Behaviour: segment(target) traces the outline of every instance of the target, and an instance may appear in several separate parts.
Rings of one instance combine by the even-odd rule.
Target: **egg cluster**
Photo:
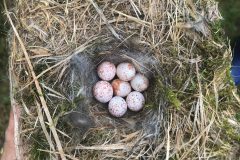
[[[140,111],[144,106],[145,102],[145,98],[141,92],[145,91],[149,87],[149,82],[148,78],[141,74],[136,72],[136,70],[133,64],[125,62],[126,63],[121,63],[116,67],[112,62],[105,61],[100,64],[97,69],[97,73],[101,80],[96,83],[93,88],[93,94],[96,99],[97,100],[102,103],[108,103],[108,109],[110,114],[116,117],[122,117],[126,113],[128,109],[132,111]]]

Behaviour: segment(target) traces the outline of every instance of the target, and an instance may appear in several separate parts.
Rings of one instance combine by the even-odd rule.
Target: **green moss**
[[[44,132],[39,132],[37,131],[33,133],[31,137],[31,145],[30,149],[31,149],[30,151],[31,155],[30,153],[31,158],[29,159],[40,160],[45,160],[49,159],[49,154],[50,153],[46,152],[40,150],[47,150],[49,149],[49,145],[44,135],[42,133]]]
[[[30,89],[32,88],[26,88],[22,93],[16,94],[14,95],[16,96],[15,99],[20,99],[22,98],[28,100],[24,102],[28,104],[25,105],[29,106],[33,106],[37,105],[35,103],[35,98],[37,97],[33,96],[37,93],[34,91],[36,89],[32,90]]]
[[[240,122],[240,112],[238,112],[238,114],[237,112],[235,116],[237,121]]]
[[[76,104],[81,104],[84,100],[85,102],[85,97],[82,95],[79,96],[74,98],[72,105],[72,107],[76,107]]]
[[[175,92],[169,88],[166,89],[166,94],[167,98],[171,104],[177,108],[178,110],[180,108],[181,104],[180,100],[177,98],[177,93],[173,93]]]
[[[236,129],[227,122],[227,121],[226,119],[223,123],[222,129],[223,129],[227,137],[226,136],[226,140],[228,139],[229,141],[233,143],[235,141],[239,143],[240,143],[240,133],[238,133]]]
[[[210,25],[212,34],[213,37],[212,37],[215,42],[219,42],[227,44],[228,42],[227,43],[227,38],[225,36],[223,28],[224,28],[224,24],[223,21],[219,20],[220,21],[217,21],[214,23]]]
[[[232,89],[235,88],[234,80],[233,79],[231,75],[231,67],[229,63],[229,66],[227,68],[226,76],[225,80],[228,82]]]
[[[152,102],[148,102],[150,101],[146,102],[145,106],[143,106],[147,109],[154,109],[155,108],[155,104]]]
[[[89,146],[94,145],[98,145],[99,140],[103,139],[107,139],[109,138],[109,134],[107,130],[101,130],[96,133],[91,133],[88,135],[87,136],[84,140],[81,141],[81,145],[82,144]]]
[[[181,101],[178,98],[177,92],[176,92],[172,89],[169,87],[165,85],[164,86],[160,78],[157,81],[157,88],[162,95],[163,95],[164,99],[165,99],[172,105],[177,109],[180,109],[181,105]]]

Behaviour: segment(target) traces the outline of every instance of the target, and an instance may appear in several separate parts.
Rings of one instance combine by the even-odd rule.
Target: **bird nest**
[[[165,0],[155,1],[141,0],[117,1],[109,0],[105,1],[97,0],[41,0],[37,1],[27,0],[25,1],[16,1],[15,6],[8,10],[5,5],[7,18],[12,27],[9,35],[11,98],[13,107],[19,104],[21,112],[20,120],[16,122],[16,145],[18,158],[33,159],[170,159],[227,158],[233,151],[229,139],[236,141],[236,137],[228,136],[226,126],[238,123],[234,118],[234,110],[240,103],[230,76],[231,52],[221,27],[221,19],[216,2],[207,0],[196,1],[192,0],[185,1]],[[150,86],[144,93],[146,104],[142,111],[136,113],[128,112],[123,118],[115,118],[108,114],[106,104],[97,103],[92,96],[92,88],[98,79],[95,69],[102,60],[108,60],[116,64],[127,61],[133,63],[139,72],[146,75],[150,80]]]

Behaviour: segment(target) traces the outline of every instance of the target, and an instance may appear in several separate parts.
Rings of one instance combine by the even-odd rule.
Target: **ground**
[[[4,24],[4,19],[2,14],[1,14],[0,19],[0,72],[0,148],[2,147],[4,139],[4,132],[7,124],[9,112],[10,111],[9,92],[7,71],[7,63],[8,59],[7,54],[6,39],[5,41],[7,34],[7,28]],[[226,34],[228,35],[230,39],[234,40],[235,38],[240,37],[240,20],[239,22],[240,16],[240,1],[232,0],[219,0],[220,2],[220,6],[222,14],[224,18],[224,26]],[[2,0],[1,2],[0,9],[1,13],[2,13]]]
[[[4,24],[4,20],[2,14],[0,17],[0,59],[0,148],[2,147],[4,140],[4,131],[8,122],[8,116],[10,109],[9,95],[8,78],[7,62],[8,62],[7,50],[6,43],[7,30],[5,25]],[[2,13],[2,5],[0,5],[0,13]]]

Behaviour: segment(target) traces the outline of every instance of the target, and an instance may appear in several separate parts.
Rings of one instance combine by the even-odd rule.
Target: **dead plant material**
[[[12,28],[9,35],[10,57],[10,69],[11,95],[12,103],[16,102],[22,106],[21,118],[16,130],[18,132],[16,140],[18,158],[31,159],[104,159],[108,158],[117,159],[206,159],[210,158],[223,159],[233,154],[230,149],[235,147],[229,140],[236,141],[240,139],[231,133],[238,133],[232,128],[230,137],[225,137],[229,130],[228,121],[238,123],[234,118],[234,111],[239,110],[239,100],[230,77],[231,52],[220,25],[222,19],[215,1],[203,0],[198,1],[168,0],[151,1],[143,0],[118,1],[109,0],[105,1],[87,0],[45,0],[35,1],[29,0],[21,1],[15,1],[15,7],[12,8],[5,6],[7,16]],[[145,108],[139,113],[128,112],[123,118],[114,118],[107,113],[107,105],[97,103],[92,96],[92,87],[98,79],[96,72],[97,65],[105,60],[109,60],[116,64],[126,61],[133,63],[138,71],[146,75],[150,80],[150,87],[144,94],[146,98]]]

